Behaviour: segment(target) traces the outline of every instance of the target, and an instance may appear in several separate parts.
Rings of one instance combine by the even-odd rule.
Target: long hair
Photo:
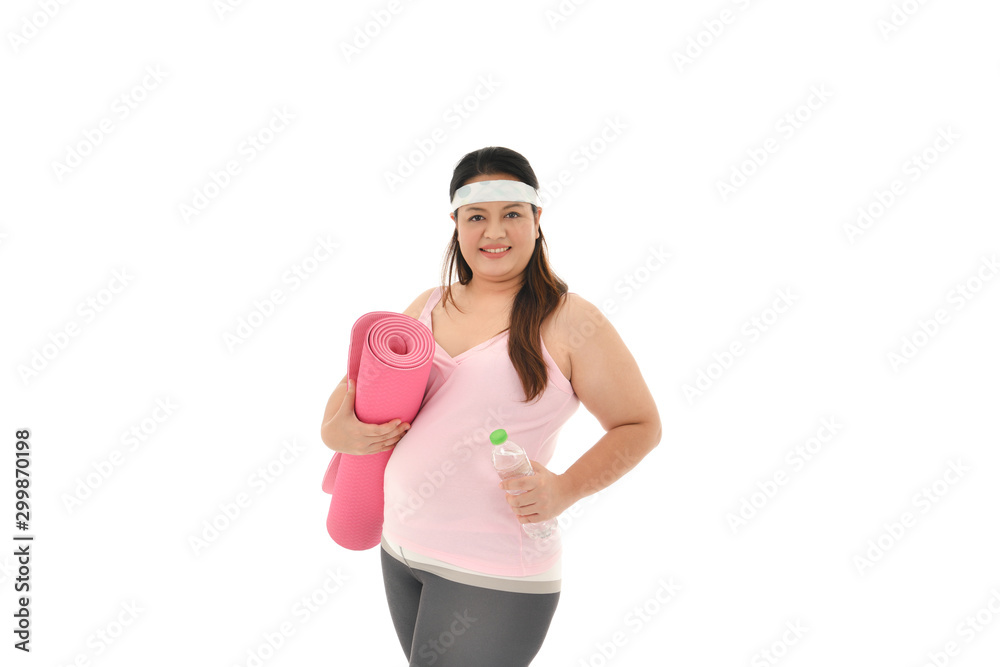
[[[547,369],[541,349],[541,326],[546,317],[556,309],[560,299],[568,290],[567,284],[554,274],[549,264],[544,234],[539,226],[539,234],[532,254],[523,274],[523,283],[513,302],[508,340],[508,354],[521,382],[525,397],[524,402],[531,402],[544,391],[548,381]],[[453,198],[456,190],[477,175],[510,175],[538,190],[539,182],[528,161],[520,154],[507,148],[490,146],[468,153],[456,165],[450,186],[449,199]],[[461,253],[456,225],[442,268],[442,284],[443,302],[450,302],[461,313],[452,296],[450,285],[456,270],[460,284],[467,285],[473,277],[471,267]],[[537,207],[531,203],[533,219],[537,219]],[[454,213],[457,222],[457,209]]]

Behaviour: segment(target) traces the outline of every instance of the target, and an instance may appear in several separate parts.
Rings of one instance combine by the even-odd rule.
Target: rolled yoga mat
[[[348,377],[356,383],[355,413],[359,421],[370,424],[380,424],[396,419],[412,423],[422,402],[435,351],[435,341],[430,329],[415,318],[394,312],[376,311],[361,316],[352,328],[348,357]],[[392,450],[368,455],[351,455],[338,452],[333,456],[323,479],[322,490],[332,495],[326,529],[336,543],[350,550],[365,550],[380,544],[384,506],[384,472]]]

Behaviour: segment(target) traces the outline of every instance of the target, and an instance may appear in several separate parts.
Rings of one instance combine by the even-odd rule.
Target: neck
[[[481,280],[474,276],[466,286],[465,290],[471,300],[491,303],[496,302],[511,303],[523,284],[522,277],[518,276],[508,280]]]

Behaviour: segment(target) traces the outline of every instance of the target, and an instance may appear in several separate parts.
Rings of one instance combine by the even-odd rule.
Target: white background
[[[998,397],[1000,282],[985,262],[1000,252],[996,210],[1000,7],[990,2],[596,2],[559,4],[423,2],[386,3],[246,2],[222,13],[212,2],[71,2],[64,5],[15,0],[3,10],[0,235],[3,481],[2,618],[4,664],[244,665],[286,621],[295,631],[263,665],[404,665],[386,605],[377,550],[349,553],[324,531],[329,499],[319,486],[331,454],[318,437],[323,409],[345,368],[350,325],[365,311],[402,309],[437,281],[451,229],[446,190],[460,156],[487,145],[507,146],[526,156],[544,184],[571,181],[546,201],[542,222],[554,270],[580,295],[601,307],[633,352],[661,411],[663,440],[632,472],[564,515],[564,577],[561,601],[535,666],[766,665],[765,648],[783,665],[924,665],[931,655],[961,667],[995,664],[1000,648]],[[14,651],[14,432],[31,428],[32,653]],[[563,431],[550,469],[561,473],[603,434],[582,406]],[[252,503],[197,555],[189,542],[242,492]],[[293,440],[301,451],[261,493],[248,480]],[[230,159],[242,167],[196,216],[181,215]],[[237,346],[227,339],[276,288],[285,300]],[[250,161],[240,146],[267,126],[277,108],[295,115]],[[799,468],[785,456],[817,434],[824,418],[842,426]],[[293,610],[338,570],[345,581],[307,620]],[[282,280],[314,254],[320,237],[338,245],[300,285]],[[849,234],[861,208],[888,201],[894,179],[903,188],[867,227]],[[110,645],[97,641],[131,603],[141,609]],[[701,371],[715,378],[692,400],[684,392]],[[343,51],[367,27],[375,36],[349,58]],[[735,341],[744,348],[726,367],[711,365]],[[392,188],[385,178],[404,162],[419,163]],[[758,506],[744,525],[730,522],[745,500]],[[67,504],[88,477],[100,482],[86,499]],[[159,400],[178,406],[161,424],[151,420]],[[655,596],[671,577],[681,590],[665,604]],[[768,312],[781,289],[794,296],[791,308]],[[145,424],[149,431],[134,449],[122,435]],[[68,172],[55,167],[76,150],[87,155]],[[108,478],[95,475],[116,449],[121,455]],[[778,470],[786,483],[755,497]],[[648,264],[653,247],[671,255],[664,265]],[[87,299],[105,299],[96,317],[85,316]],[[113,129],[88,148],[103,118]],[[771,324],[751,340],[754,316]],[[915,521],[888,534],[908,511]],[[747,161],[774,146],[760,167]],[[136,107],[121,118],[121,95]],[[725,198],[719,184],[740,182]],[[904,357],[904,338],[920,345]],[[935,502],[914,500],[927,487]]]

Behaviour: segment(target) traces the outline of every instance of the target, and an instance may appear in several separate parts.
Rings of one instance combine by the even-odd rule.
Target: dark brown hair
[[[525,395],[524,403],[532,401],[544,391],[548,380],[547,370],[541,348],[541,323],[557,308],[560,298],[568,292],[567,284],[552,271],[547,258],[547,247],[541,227],[534,250],[523,274],[524,281],[512,304],[508,341],[508,354],[521,382]],[[490,146],[468,153],[456,165],[450,186],[449,199],[453,198],[456,190],[477,175],[509,175],[538,190],[539,182],[528,161],[520,154],[507,148]],[[460,285],[467,285],[473,277],[471,268],[461,253],[456,226],[446,254],[442,270],[442,285],[443,303],[449,301],[461,312],[451,295],[450,284],[456,269]],[[537,219],[537,207],[531,203],[533,219]],[[457,209],[454,213],[457,222]]]

